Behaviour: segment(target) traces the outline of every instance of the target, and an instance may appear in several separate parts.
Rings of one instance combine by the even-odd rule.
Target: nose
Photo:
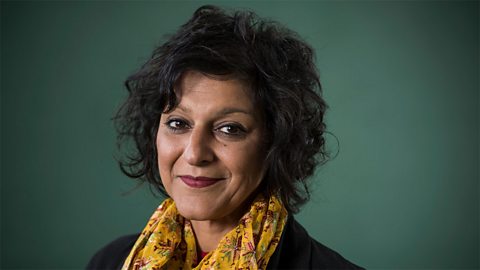
[[[204,166],[208,164],[214,160],[215,156],[213,150],[210,145],[211,143],[211,135],[209,130],[205,130],[200,128],[193,128],[190,133],[190,138],[189,136],[188,143],[184,151],[184,157],[187,162],[191,165],[196,166]]]

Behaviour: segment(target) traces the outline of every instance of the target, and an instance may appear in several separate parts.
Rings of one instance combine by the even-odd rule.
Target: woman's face
[[[260,111],[254,106],[247,86],[239,80],[218,80],[190,70],[184,74],[179,83],[179,104],[174,110],[161,116],[156,142],[160,175],[164,186],[170,197],[174,200],[181,215],[191,220],[200,220],[237,221],[245,207],[244,203],[257,188],[262,180],[265,152],[263,140],[264,126]]]

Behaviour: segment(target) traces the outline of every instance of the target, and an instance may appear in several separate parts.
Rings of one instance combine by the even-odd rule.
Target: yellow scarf
[[[279,200],[273,195],[268,200],[259,194],[252,204],[249,211],[240,219],[239,224],[222,238],[216,249],[209,253],[197,264],[197,251],[193,229],[191,223],[179,214],[172,199],[167,199],[157,208],[134,245],[123,266],[122,270],[139,269],[182,269],[186,270],[193,269],[265,269],[279,241],[287,219],[287,211]]]

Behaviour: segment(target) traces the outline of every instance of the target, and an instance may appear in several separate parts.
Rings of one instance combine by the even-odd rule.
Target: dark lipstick
[[[214,184],[222,180],[224,180],[224,178],[217,178],[201,177],[203,176],[196,177],[188,175],[183,175],[179,177],[184,183],[190,187],[197,188],[201,188],[209,186]]]

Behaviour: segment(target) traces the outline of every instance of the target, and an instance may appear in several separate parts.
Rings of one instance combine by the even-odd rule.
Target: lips
[[[190,187],[197,188],[201,188],[213,185],[220,181],[225,180],[225,178],[217,178],[201,177],[203,176],[196,177],[188,175],[184,175],[180,176],[180,178],[184,183]]]

